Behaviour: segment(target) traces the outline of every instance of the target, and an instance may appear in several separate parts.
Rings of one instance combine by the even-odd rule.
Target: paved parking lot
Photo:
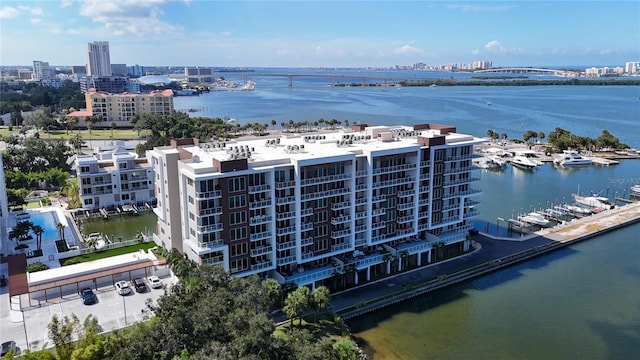
[[[3,291],[0,295],[0,342],[12,340],[16,342],[20,349],[26,349],[28,343],[33,351],[53,346],[48,337],[47,327],[52,317],[56,315],[60,318],[75,314],[81,322],[90,314],[96,317],[103,331],[106,332],[121,328],[143,319],[147,299],[154,301],[160,296],[164,294],[164,289],[152,289],[148,287],[147,292],[143,293],[134,292],[124,296],[119,295],[111,285],[94,290],[99,301],[92,305],[84,305],[80,296],[75,294],[40,302],[36,305],[26,308],[22,312],[10,309],[8,291]],[[173,283],[171,277],[161,278],[165,288]]]

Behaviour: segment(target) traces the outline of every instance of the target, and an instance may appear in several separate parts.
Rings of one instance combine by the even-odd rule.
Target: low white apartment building
[[[125,205],[151,203],[155,201],[153,169],[145,158],[140,158],[133,150],[118,145],[102,148],[94,154],[77,156],[75,163],[82,207],[88,209],[110,208],[119,205]]]
[[[472,177],[473,146],[485,140],[456,132],[456,127],[433,124],[411,126],[377,126],[357,125],[350,130],[298,135],[288,134],[276,137],[200,144],[196,139],[174,140],[171,146],[156,148],[146,153],[155,173],[158,223],[154,241],[167,248],[176,248],[198,263],[219,264],[236,277],[256,274],[273,277],[282,283],[294,282],[298,285],[338,287],[376,279],[389,274],[441,260],[444,256],[469,250],[468,230],[473,227],[468,220],[477,215],[475,197],[481,193],[470,186],[477,178]]]

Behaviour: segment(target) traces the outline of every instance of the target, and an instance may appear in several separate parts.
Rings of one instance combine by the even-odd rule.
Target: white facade
[[[4,173],[3,161],[0,153],[0,249],[4,249],[3,244],[7,240],[7,231],[8,207],[8,203],[5,178]]]
[[[88,43],[88,52],[87,75],[92,76],[111,76],[112,74],[108,41],[97,41]]]
[[[48,62],[40,61],[33,61],[33,66],[32,79],[36,81],[51,79],[51,73],[50,69],[49,64]]]
[[[119,146],[115,146],[91,155],[79,155],[75,162],[82,206],[85,209],[92,209],[107,208],[119,205],[123,205],[151,203],[156,199],[153,189],[153,170],[145,158],[139,158],[136,153],[128,149],[124,149]]]
[[[467,221],[476,214],[474,197],[481,193],[469,186],[478,179],[471,177],[474,145],[485,141],[470,135],[458,134],[453,127],[431,124],[410,127],[360,126],[357,131],[339,131],[317,135],[285,136],[274,138],[203,144],[181,140],[169,147],[157,148],[146,153],[156,172],[158,228],[165,232],[156,234],[156,241],[165,246],[182,242],[182,251],[195,262],[222,265],[225,270],[236,276],[259,274],[273,277],[280,281],[315,286],[332,280],[337,272],[352,274],[351,282],[365,281],[394,272],[406,270],[406,266],[421,266],[432,261],[433,246],[454,247],[463,251],[468,249],[467,234],[472,225]]]

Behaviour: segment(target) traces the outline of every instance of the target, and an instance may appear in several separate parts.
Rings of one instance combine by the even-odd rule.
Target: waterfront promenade
[[[332,304],[335,311],[345,319],[352,318],[416,296],[480,276],[595,236],[640,221],[640,202],[636,202],[548,229],[544,229],[520,238],[502,238],[483,233],[473,236],[478,245],[477,250],[467,255],[379,280],[362,286],[337,293],[332,296]]]

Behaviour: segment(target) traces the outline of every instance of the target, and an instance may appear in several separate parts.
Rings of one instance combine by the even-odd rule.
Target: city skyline
[[[96,41],[110,42],[111,62],[128,64],[266,67],[350,67],[407,65],[420,62],[432,65],[490,60],[496,66],[620,65],[640,59],[640,3],[631,1],[597,2],[550,2],[536,1],[490,2],[409,1],[403,2],[371,1],[340,2],[210,1],[187,0],[111,1],[7,1],[0,8],[0,64],[5,66],[31,64],[36,58],[54,65],[80,65],[86,63],[86,43]]]

